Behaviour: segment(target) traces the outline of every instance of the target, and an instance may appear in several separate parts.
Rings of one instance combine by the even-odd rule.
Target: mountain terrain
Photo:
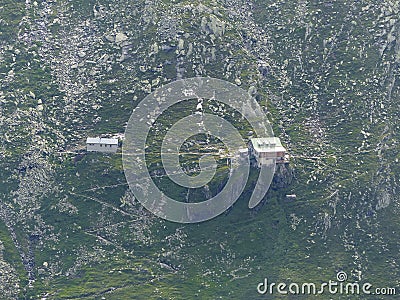
[[[155,0],[116,1],[104,0],[0,0],[0,287],[2,299],[267,299],[257,292],[257,285],[265,279],[275,282],[329,282],[341,271],[347,272],[349,282],[369,282],[375,287],[398,287],[400,275],[399,133],[400,105],[400,0],[293,0],[205,0],[201,1]],[[177,80],[199,76],[223,79],[249,91],[266,113],[275,133],[291,155],[290,165],[277,168],[273,183],[264,200],[254,210],[247,207],[259,171],[252,168],[246,190],[232,208],[214,219],[199,224],[178,224],[158,218],[142,207],[129,189],[125,178],[120,151],[114,155],[84,152],[86,137],[100,135],[121,136],[133,110],[142,99],[159,87]],[[192,190],[173,188],[160,170],[159,153],[148,152],[148,166],[161,189],[178,199],[204,200],[217,193],[229,175],[223,161],[219,162],[219,171],[208,187]],[[197,101],[188,101],[160,119],[160,130],[152,132],[154,147],[174,120],[196,110]],[[273,299],[365,299],[365,295],[276,295]],[[238,119],[233,111],[208,101],[206,108],[235,123]],[[208,137],[196,136],[187,148],[199,150]],[[393,299],[376,295],[370,299]],[[287,198],[291,193],[297,195],[294,201]]]

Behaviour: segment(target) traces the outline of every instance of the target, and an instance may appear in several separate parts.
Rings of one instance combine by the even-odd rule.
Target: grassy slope
[[[371,75],[356,73],[358,61],[332,70],[329,75],[312,72],[311,68],[325,72],[320,66],[305,65],[308,81],[322,76],[323,80],[317,82],[326,88],[317,93],[319,98],[318,111],[327,133],[329,147],[325,150],[328,155],[319,161],[324,170],[316,174],[318,179],[307,183],[311,172],[317,169],[316,163],[302,158],[295,158],[296,176],[294,183],[287,189],[272,189],[265,204],[257,214],[247,209],[249,191],[244,195],[229,213],[203,224],[182,226],[158,220],[151,227],[152,242],[149,246],[131,238],[133,234],[127,223],[118,227],[117,233],[98,232],[107,242],[87,233],[96,227],[100,218],[106,218],[109,223],[123,222],[134,218],[114,211],[120,206],[119,199],[125,192],[124,185],[88,193],[87,189],[125,182],[119,155],[111,157],[99,154],[89,154],[74,165],[72,157],[58,165],[57,180],[64,192],[44,198],[40,212],[45,221],[53,226],[61,239],[56,245],[46,244],[35,253],[37,266],[49,261],[50,266],[59,264],[60,274],[53,277],[39,275],[34,289],[23,293],[28,298],[47,293],[54,299],[96,299],[103,295],[108,299],[192,299],[197,294],[199,299],[237,299],[256,298],[255,287],[266,276],[274,281],[291,280],[298,282],[318,282],[334,279],[338,270],[351,270],[355,261],[353,252],[343,244],[344,227],[349,229],[358,247],[365,250],[368,261],[363,262],[367,267],[366,279],[378,286],[394,285],[399,272],[388,263],[398,255],[398,241],[390,238],[398,229],[398,216],[394,210],[381,212],[371,220],[362,217],[361,224],[373,223],[367,233],[356,229],[355,221],[348,218],[334,217],[334,225],[324,240],[321,236],[310,236],[324,211],[332,213],[327,200],[330,186],[343,186],[341,193],[344,202],[351,190],[354,198],[372,180],[379,163],[373,153],[366,153],[361,159],[366,162],[361,166],[345,153],[352,152],[358,144],[363,119],[358,111],[366,111],[363,99],[341,87],[339,81],[345,72],[361,82]],[[124,71],[116,67],[106,76],[122,80],[108,85],[105,78],[99,89],[105,91],[103,108],[98,113],[108,122],[100,122],[97,127],[86,123],[91,133],[120,132],[129,115],[132,104],[132,95],[112,94],[112,90],[118,91],[128,83]],[[306,111],[295,115],[291,125],[285,125],[286,132],[290,136],[294,154],[305,152],[305,147],[311,135],[304,131],[303,122],[309,115]],[[19,78],[30,77],[32,86],[16,80],[15,87],[36,88],[43,99],[52,97],[45,92],[57,93],[56,87],[41,91],[43,85],[52,81],[52,77],[37,66],[31,71],[21,71]],[[284,39],[301,40],[305,30],[294,26],[294,33],[288,28],[276,34],[274,60],[281,63],[292,54]],[[168,256],[161,261],[180,268],[178,272],[161,267],[157,262],[171,245],[164,239],[182,227],[187,237],[175,256]],[[309,94],[314,92],[306,80],[300,79],[285,90],[284,98],[292,96],[300,99],[305,108],[312,104]],[[327,27],[319,26],[319,34],[308,44],[317,46],[303,52],[305,63],[313,58],[320,61],[322,39],[330,34]],[[17,266],[22,279],[24,273],[3,225],[0,236],[6,248],[5,259]],[[77,215],[58,212],[51,208],[65,197],[80,210]],[[340,47],[340,39],[348,39],[345,35],[339,37],[339,45],[330,61],[333,66],[340,60],[351,61],[353,54]],[[83,247],[96,254],[96,259],[84,260],[70,276],[64,273],[74,267]],[[336,90],[340,90],[334,100],[343,98],[345,102],[355,101],[346,112],[327,104]],[[367,234],[371,231],[388,243],[384,257],[373,240],[369,241]],[[13,22],[3,34],[16,34],[13,28],[21,16],[22,7],[15,6],[11,15]],[[336,210],[338,215],[352,215],[358,210],[345,203]],[[373,135],[371,144],[376,143],[382,130],[380,123],[369,127]],[[267,88],[279,94],[279,78],[269,78]],[[77,7],[85,3],[80,13],[90,15],[92,6],[87,2],[75,1]],[[303,218],[295,231],[290,226],[292,213]],[[286,203],[283,196],[288,193],[296,193],[299,197],[295,203]],[[218,77],[221,66],[217,63],[208,69],[208,75]],[[281,112],[270,103],[273,119],[282,119]],[[257,16],[261,24],[274,16],[273,10],[265,15]],[[233,270],[239,275],[251,270],[251,276],[233,280]],[[173,79],[175,70],[166,68],[165,76]],[[287,19],[293,8],[289,6],[281,21]],[[347,119],[339,126],[333,126],[340,117]],[[355,181],[353,172],[356,168],[361,170]],[[344,7],[335,22],[339,22],[345,11]],[[12,183],[1,188],[7,193]],[[13,158],[18,162],[18,151],[14,151]],[[267,91],[260,89],[265,101]],[[161,62],[169,57],[158,57]],[[151,79],[151,73],[142,75]],[[111,100],[117,96],[120,103]],[[375,66],[366,65],[367,71]],[[370,58],[367,64],[378,59]],[[23,57],[17,61],[23,65]],[[374,93],[382,92],[376,87]],[[103,205],[92,198],[108,204]],[[327,15],[332,13],[324,9]]]

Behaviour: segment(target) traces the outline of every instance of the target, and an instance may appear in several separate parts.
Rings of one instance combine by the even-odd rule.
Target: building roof
[[[267,138],[252,138],[251,141],[253,147],[255,151],[260,152],[285,152],[286,150],[282,145],[280,139],[276,137],[269,137]]]
[[[102,138],[98,137],[92,138],[88,137],[86,143],[89,144],[99,144],[114,145],[118,145],[118,139],[110,138]]]

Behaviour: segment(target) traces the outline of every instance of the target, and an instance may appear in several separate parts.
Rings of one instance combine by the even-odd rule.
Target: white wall
[[[114,145],[96,144],[87,144],[87,151],[90,152],[94,152],[92,151],[99,152],[109,152],[114,153],[117,151],[118,147],[118,145]]]

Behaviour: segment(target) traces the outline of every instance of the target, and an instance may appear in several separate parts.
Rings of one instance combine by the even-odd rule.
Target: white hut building
[[[247,148],[241,148],[239,149],[238,149],[237,153],[237,157],[239,157],[241,159],[246,159],[248,157],[249,153],[249,149]]]
[[[86,143],[88,153],[89,152],[101,152],[116,153],[116,152],[118,148],[118,139],[112,138],[102,138],[98,137],[92,138],[88,137]]]
[[[287,153],[286,154],[286,149],[282,145],[280,139],[276,137],[270,137],[266,138],[251,138],[251,151],[252,155],[256,160],[258,167],[262,165],[271,163],[271,160],[275,159],[276,163],[286,163],[289,161],[289,157]]]

